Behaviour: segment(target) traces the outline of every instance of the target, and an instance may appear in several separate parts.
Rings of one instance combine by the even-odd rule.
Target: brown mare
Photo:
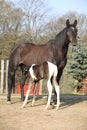
[[[56,35],[55,39],[48,41],[46,44],[42,45],[37,45],[30,43],[22,43],[17,46],[13,49],[12,50],[9,57],[8,77],[8,88],[7,101],[11,101],[11,97],[12,87],[14,86],[15,82],[15,73],[18,67],[20,67],[23,73],[23,75],[20,82],[21,90],[21,99],[23,102],[24,98],[24,87],[25,81],[27,77],[26,74],[26,69],[21,65],[24,64],[27,66],[31,66],[33,64],[39,64],[45,62],[43,61],[48,61],[54,63],[56,66],[57,64],[58,69],[57,82],[59,83],[63,70],[67,62],[67,55],[69,44],[71,41],[72,45],[76,45],[77,41],[77,30],[76,26],[77,24],[77,20],[75,20],[73,24],[70,24],[69,20],[66,20],[66,26],[60,33]]]

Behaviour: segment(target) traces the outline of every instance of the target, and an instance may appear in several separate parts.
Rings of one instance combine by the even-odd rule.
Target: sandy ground
[[[25,108],[22,108],[22,102],[20,102],[20,98],[19,97],[15,98],[15,94],[12,100],[12,104],[7,104],[6,101],[6,96],[0,96],[0,130],[87,130],[87,96],[71,95],[61,95],[61,105],[59,109],[60,110],[56,110],[51,107],[50,108],[49,110],[44,110],[46,103],[46,97],[40,97],[36,100],[35,105],[34,107],[31,107],[31,98]]]

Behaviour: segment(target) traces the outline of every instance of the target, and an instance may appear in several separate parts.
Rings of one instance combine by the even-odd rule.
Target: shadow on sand
[[[61,102],[60,109],[64,109],[65,108],[73,105],[84,101],[87,101],[87,95],[83,95],[71,94],[61,94],[60,99]]]
[[[87,95],[83,95],[71,94],[61,94],[60,96],[60,100],[61,106],[60,104],[60,109],[63,109],[78,103],[85,101],[87,101]],[[45,105],[47,101],[47,95],[38,95],[40,96],[36,96],[36,102],[39,102],[37,103],[39,104],[35,103],[34,107],[35,105],[35,107],[38,106]],[[32,102],[32,98],[34,97],[30,96],[29,95],[28,102],[28,103]],[[50,103],[53,104],[53,102]]]
[[[60,96],[60,100],[61,106],[60,104],[60,109],[64,109],[65,108],[73,105],[84,101],[87,101],[87,95],[75,94],[61,94]],[[47,95],[36,95],[36,101],[34,106],[37,106],[46,105],[47,101]],[[12,97],[12,101],[13,100],[11,104],[13,104],[21,102],[22,103],[20,98],[20,94],[19,96],[15,95]],[[31,104],[33,97],[31,94],[28,99],[28,103]],[[4,102],[6,100],[6,96],[4,96],[1,98],[1,102]],[[53,104],[53,102],[50,103]]]

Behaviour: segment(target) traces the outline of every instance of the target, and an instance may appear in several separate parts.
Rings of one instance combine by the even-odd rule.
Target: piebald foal
[[[48,94],[48,99],[47,104],[45,109],[47,109],[49,107],[51,99],[52,91],[52,85],[53,85],[57,94],[57,105],[56,109],[58,109],[60,104],[59,90],[59,86],[56,80],[57,75],[58,71],[57,66],[54,64],[50,62],[47,61],[39,65],[32,64],[32,65],[29,69],[28,73],[29,81],[28,89],[26,95],[25,101],[24,101],[22,106],[24,107],[26,105],[28,98],[29,93],[32,85],[34,82],[34,84],[40,80],[43,79],[47,79],[47,85],[49,96]],[[35,91],[33,97],[32,105],[33,107],[35,100]],[[51,77],[52,79],[52,84],[51,81]]]

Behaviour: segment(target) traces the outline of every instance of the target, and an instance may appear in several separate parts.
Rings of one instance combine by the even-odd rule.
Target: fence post
[[[1,93],[3,93],[4,89],[4,60],[1,60]]]
[[[8,86],[8,70],[9,60],[7,60],[6,63],[6,92],[7,94]]]

